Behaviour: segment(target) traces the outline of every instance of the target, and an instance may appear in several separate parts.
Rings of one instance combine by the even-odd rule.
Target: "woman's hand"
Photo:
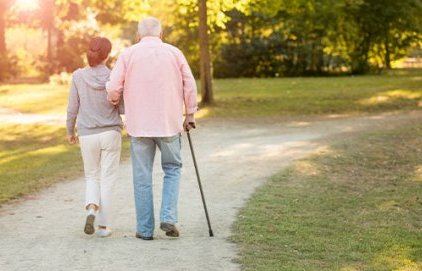
[[[72,145],[76,144],[76,140],[77,142],[76,137],[75,135],[71,135],[73,136],[68,136],[68,142],[71,146]]]

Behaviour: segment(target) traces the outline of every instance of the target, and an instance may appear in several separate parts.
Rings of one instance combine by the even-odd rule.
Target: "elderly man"
[[[195,127],[194,114],[197,110],[196,91],[196,84],[190,68],[184,55],[178,48],[162,42],[161,38],[162,34],[161,23],[157,18],[149,17],[139,22],[138,31],[140,42],[128,48],[122,53],[110,75],[110,81],[106,84],[108,95],[112,103],[117,103],[123,92],[127,130],[130,137],[137,225],[136,237],[146,240],[153,240],[154,228],[154,218],[152,180],[153,163],[157,146],[161,152],[161,163],[164,174],[160,215],[160,227],[169,237],[179,237],[179,232],[175,226],[178,217],[177,210],[179,187],[182,166],[181,155],[181,132]],[[183,121],[183,104],[185,108],[185,118]]]

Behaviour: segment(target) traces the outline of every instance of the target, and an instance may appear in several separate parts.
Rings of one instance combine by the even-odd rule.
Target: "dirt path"
[[[169,240],[157,227],[154,241],[143,241],[134,237],[135,223],[130,160],[121,165],[119,181],[116,185],[114,201],[115,213],[114,233],[111,238],[100,239],[95,236],[87,236],[82,232],[85,214],[82,209],[84,193],[84,182],[82,178],[72,181],[55,185],[30,199],[17,204],[13,203],[2,207],[0,211],[0,232],[1,236],[0,257],[0,270],[151,270],[240,270],[240,266],[233,261],[237,256],[238,251],[236,245],[227,240],[231,233],[230,228],[235,219],[237,211],[251,195],[256,187],[264,183],[266,179],[293,161],[307,155],[317,148],[329,142],[328,138],[360,131],[387,127],[403,122],[421,119],[422,112],[414,112],[409,114],[354,117],[348,118],[330,118],[310,122],[293,120],[274,123],[267,121],[260,123],[209,121],[200,121],[200,127],[192,133],[197,158],[215,237],[209,237],[202,205],[186,138],[183,139],[183,149],[184,167],[181,186],[179,212],[181,238]],[[162,171],[156,162],[155,169],[155,193],[156,211],[159,210]]]

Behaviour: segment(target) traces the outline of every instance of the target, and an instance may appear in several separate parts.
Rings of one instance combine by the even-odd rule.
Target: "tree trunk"
[[[53,37],[55,28],[54,23],[54,9],[55,5],[54,0],[46,0],[45,2],[45,6],[43,7],[42,20],[43,18],[42,25],[43,27],[47,33],[47,71],[48,75],[52,75],[54,72],[54,66],[55,61],[54,56],[54,50]]]
[[[56,72],[61,72],[63,69],[64,71],[64,65],[63,61],[60,57],[61,53],[65,51],[63,50],[64,44],[64,32],[60,28],[56,28],[56,45],[55,54],[57,57],[56,64],[57,62],[56,68],[55,66]]]
[[[213,93],[212,88],[211,65],[210,60],[209,45],[209,41],[207,23],[207,11],[206,0],[198,0],[199,16],[199,34],[200,56],[200,73],[201,95],[202,96],[201,103],[204,105],[209,105],[214,103]]]
[[[47,51],[48,69],[48,74],[51,75],[53,74],[53,60],[54,62],[53,53],[53,41],[52,43],[53,28],[52,26],[48,26],[47,31]]]
[[[391,69],[391,57],[389,41],[389,34],[388,27],[385,34],[385,66],[387,69]]]
[[[369,70],[369,54],[372,37],[372,35],[370,34],[366,34],[363,38],[359,45],[355,50],[355,51],[352,55],[352,73],[355,74],[364,74],[368,72]]]
[[[7,52],[6,44],[5,31],[5,19],[6,11],[7,7],[5,2],[4,4],[4,1],[0,1],[0,55],[5,55]]]

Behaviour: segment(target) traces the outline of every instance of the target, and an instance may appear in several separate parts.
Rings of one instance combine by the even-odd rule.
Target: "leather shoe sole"
[[[136,239],[137,238],[144,240],[153,240],[153,236],[148,237],[144,236],[140,235],[142,234],[136,233],[135,237],[136,235]]]

